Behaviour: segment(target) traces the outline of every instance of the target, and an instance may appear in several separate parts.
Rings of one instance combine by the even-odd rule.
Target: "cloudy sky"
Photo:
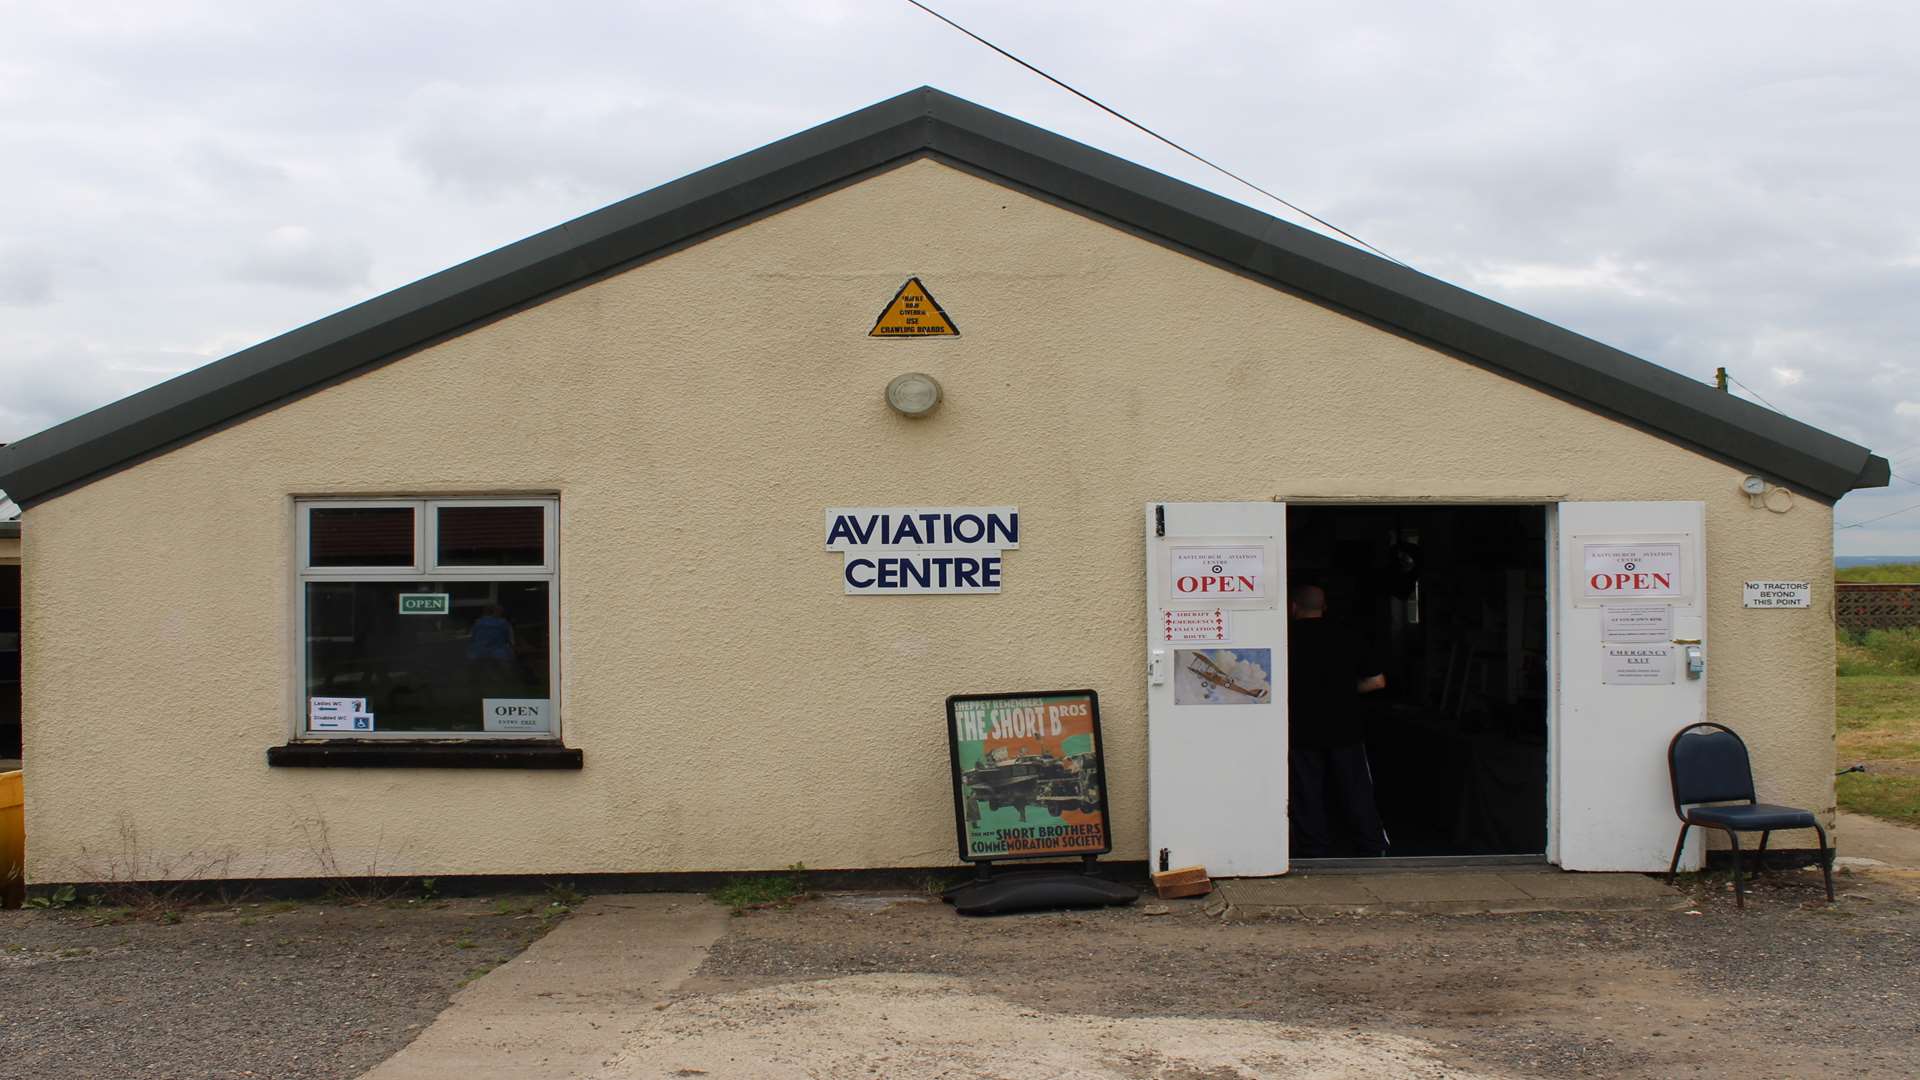
[[[1287,217],[1286,213],[978,46],[900,0],[566,3],[15,2],[0,6],[0,442],[16,439],[170,376],[617,199],[923,83],[939,87]],[[1361,3],[930,0],[936,8],[1086,91],[1423,270],[1704,380],[1720,365],[1773,407],[1881,451],[1910,479],[1842,500],[1842,526],[1920,505],[1920,9],[1910,3]],[[1920,509],[1835,533],[1840,553],[1920,553]]]

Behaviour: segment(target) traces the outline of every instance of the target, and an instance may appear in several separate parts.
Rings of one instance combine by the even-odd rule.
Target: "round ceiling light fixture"
[[[911,372],[896,377],[887,385],[885,394],[888,404],[899,413],[909,417],[919,417],[927,415],[939,405],[943,396],[940,384],[932,377],[923,373]]]

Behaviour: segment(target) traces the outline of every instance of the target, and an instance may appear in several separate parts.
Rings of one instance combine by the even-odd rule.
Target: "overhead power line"
[[[1154,139],[1211,169],[1276,202],[1385,259],[1410,269],[1408,264],[1350,232],[1257,184],[1150,128],[958,23],[918,0],[905,0],[911,5],[989,49]],[[1773,403],[1721,368],[1719,373],[1771,410],[1781,412]],[[1839,527],[1849,529],[1920,509],[1920,503],[1900,510]],[[1918,481],[1894,474],[1899,480],[1920,485]]]
[[[1841,529],[1850,529],[1855,528],[1920,509],[1920,504],[1915,504],[1905,508],[1838,527]]]
[[[1728,373],[1727,376],[1732,382],[1770,409],[1777,412],[1782,412],[1764,397]],[[1724,372],[1725,368],[1719,369]]]
[[[1004,57],[1175,150],[1284,206],[1383,258],[1409,269],[1409,265],[1356,235],[1258,185],[1138,122],[961,25],[918,0],[905,1]]]

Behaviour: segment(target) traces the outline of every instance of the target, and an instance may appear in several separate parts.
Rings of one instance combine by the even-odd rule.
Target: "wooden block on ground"
[[[1212,891],[1212,884],[1203,866],[1193,866],[1154,873],[1152,879],[1157,895],[1162,899],[1206,895]]]

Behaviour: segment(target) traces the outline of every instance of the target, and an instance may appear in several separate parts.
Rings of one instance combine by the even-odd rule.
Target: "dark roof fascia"
[[[0,483],[23,508],[331,382],[624,267],[680,247],[918,156],[931,154],[1279,287],[1327,303],[1709,456],[1751,469],[1831,502],[1853,488],[1886,485],[1889,464],[1864,448],[1572,332],[1130,162],[933,89],[923,87],[695,173],[408,285],[0,449]]]

